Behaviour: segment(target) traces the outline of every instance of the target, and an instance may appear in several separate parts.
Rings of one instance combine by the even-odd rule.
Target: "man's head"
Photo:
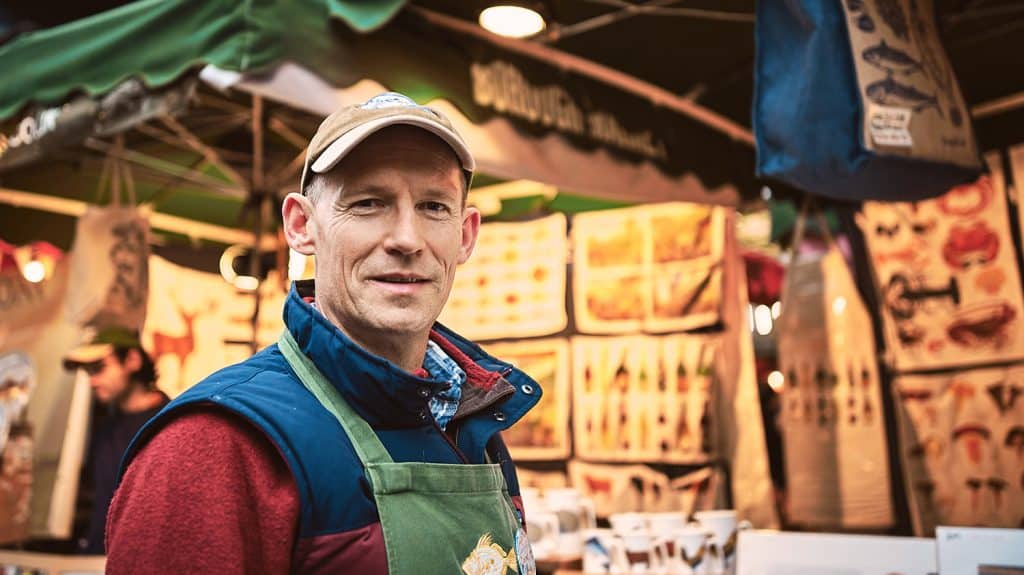
[[[64,359],[64,368],[70,370],[81,369],[86,373],[96,398],[100,403],[117,406],[137,389],[149,391],[155,388],[156,376],[155,366],[151,358],[140,345],[137,333],[117,328],[106,328],[95,333],[86,344],[80,345],[67,354]]]
[[[436,111],[417,105],[406,97],[390,93],[376,97],[365,104],[341,110],[326,119],[309,145],[302,184],[304,194],[289,194],[283,205],[285,232],[290,246],[300,253],[316,256],[317,304],[330,320],[358,343],[373,350],[402,337],[425,338],[450,293],[456,265],[463,263],[472,252],[481,219],[478,210],[465,206],[465,194],[474,166],[471,154],[446,118]]]

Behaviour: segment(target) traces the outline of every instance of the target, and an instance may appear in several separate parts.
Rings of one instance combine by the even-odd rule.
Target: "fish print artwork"
[[[912,30],[916,37],[916,42],[920,50],[921,58],[926,74],[934,81],[940,92],[951,98],[953,80],[951,67],[942,61],[942,47],[938,41],[938,34],[936,30],[932,30],[933,22],[929,19],[934,15],[926,13],[918,0],[909,0],[911,20],[913,25]]]
[[[890,46],[883,39],[879,44],[866,48],[862,53],[863,60],[869,64],[885,72],[889,75],[909,75],[922,70],[922,64],[910,56],[908,53]]]
[[[863,31],[869,33],[874,32],[875,28],[874,20],[867,14],[861,14],[856,21],[858,28]]]
[[[877,104],[885,106],[891,106],[914,109],[917,113],[929,108],[934,108],[940,116],[946,117],[939,105],[937,97],[920,91],[911,85],[902,84],[890,76],[883,79],[869,84],[865,90],[868,98]]]
[[[909,36],[909,28],[907,18],[900,0],[875,0],[875,5],[876,11],[882,20],[896,37],[906,40]]]
[[[492,536],[488,533],[480,537],[475,548],[465,560],[461,567],[465,575],[504,575],[510,570],[514,573],[519,573],[519,565],[516,559],[516,553],[513,548],[507,552],[498,544],[493,541]]]

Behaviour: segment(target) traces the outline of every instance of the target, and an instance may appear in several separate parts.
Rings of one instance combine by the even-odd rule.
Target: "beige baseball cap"
[[[372,134],[386,127],[401,124],[422,128],[436,135],[453,149],[469,182],[475,167],[475,162],[466,144],[447,118],[440,112],[429,107],[420,105],[405,95],[393,92],[388,92],[376,96],[362,104],[343,108],[333,113],[322,122],[307,148],[305,163],[300,183],[300,190],[305,193],[308,172],[326,173],[336,166],[347,153]]]

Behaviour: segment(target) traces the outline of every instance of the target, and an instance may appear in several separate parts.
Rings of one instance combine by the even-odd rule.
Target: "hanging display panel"
[[[914,528],[918,535],[932,536],[936,525],[1005,527],[1024,528],[1024,365],[1014,367],[966,370],[951,374],[907,376],[896,378],[893,386],[898,412],[901,454]]]
[[[569,455],[569,378],[570,374],[568,341],[563,339],[545,339],[519,342],[486,345],[487,352],[511,363],[537,381],[543,391],[542,399],[517,423],[502,433],[502,437],[514,458],[521,461],[566,459]]]
[[[595,464],[574,460],[569,462],[569,475],[571,486],[579,490],[582,495],[594,501],[597,516],[603,518],[616,513],[635,512],[669,512],[682,511],[689,513],[698,510],[712,509],[724,504],[722,490],[725,485],[720,473],[709,467],[697,470],[674,479],[646,465],[623,465]]]
[[[573,339],[573,433],[576,456],[595,461],[623,461],[692,464],[705,463],[712,454],[712,423],[713,366],[719,341],[715,337],[692,335],[669,336],[583,337]]]
[[[857,220],[866,240],[881,305],[888,359],[897,371],[958,367],[1024,358],[1024,306],[1015,250],[1010,231],[1007,204],[1002,182],[984,175],[977,182],[955,188],[938,198],[915,203],[866,202]]]
[[[780,419],[785,457],[788,519],[793,523],[817,529],[859,528],[881,529],[893,525],[889,471],[878,368],[871,320],[841,253],[829,236],[825,254],[797,254],[788,265],[783,285],[781,314],[777,322],[779,367],[784,378]],[[801,213],[794,236],[794,245],[799,245],[806,215]],[[820,218],[822,228],[828,224]]]
[[[1012,173],[1017,195],[1018,221],[1020,228],[1021,237],[1024,238],[1024,199],[1021,190],[1024,190],[1024,143],[1009,149],[1008,151]]]
[[[713,324],[719,321],[721,298],[721,263],[724,238],[724,208],[688,203],[666,203],[637,207],[578,214],[573,221],[573,243],[574,249],[573,296],[576,325],[581,332],[603,334],[643,331],[659,332],[680,331]]]
[[[252,292],[240,291],[217,274],[211,274],[179,266],[155,255],[149,258],[150,286],[147,319],[142,335],[144,347],[150,351],[158,370],[158,387],[173,398],[214,371],[248,358],[251,354],[252,326],[251,322],[255,304]],[[261,289],[258,347],[262,348],[274,342],[283,330],[282,310],[285,297],[273,272]]]
[[[555,334],[565,329],[568,321],[565,304],[567,247],[566,220],[564,214],[554,214],[533,222],[482,224],[472,256],[457,271],[449,299],[438,320],[469,339],[490,339],[531,337]]]

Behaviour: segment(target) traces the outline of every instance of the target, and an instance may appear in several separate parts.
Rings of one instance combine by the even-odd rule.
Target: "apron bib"
[[[303,384],[339,422],[352,443],[372,487],[382,527],[390,575],[450,575],[456,573],[471,575],[503,575],[507,573],[534,575],[536,571],[528,540],[518,520],[498,464],[395,463],[371,428],[350,406],[301,350],[289,332],[285,330],[278,343],[284,356]]]

